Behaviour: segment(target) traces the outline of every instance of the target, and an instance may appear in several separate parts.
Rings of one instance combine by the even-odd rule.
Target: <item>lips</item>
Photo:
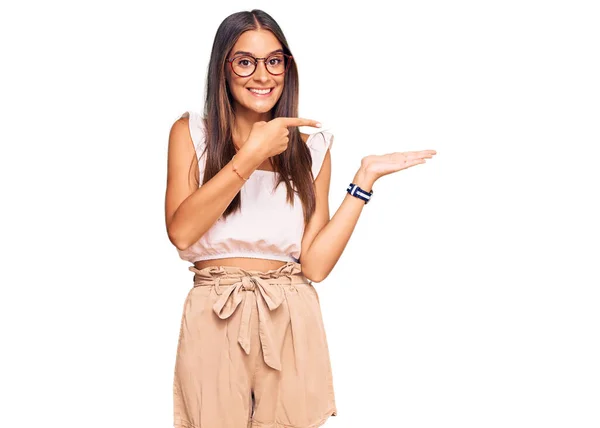
[[[259,97],[265,97],[269,96],[273,93],[273,89],[275,88],[247,88],[250,93],[254,96]],[[258,93],[251,90],[251,89],[255,89],[263,91],[269,89],[269,92],[263,93]]]

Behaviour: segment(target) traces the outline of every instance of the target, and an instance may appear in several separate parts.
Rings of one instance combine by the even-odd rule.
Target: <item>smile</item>
[[[273,89],[273,88],[266,89],[262,89],[248,88],[248,89],[254,96],[261,97],[266,97],[270,95],[272,93]]]

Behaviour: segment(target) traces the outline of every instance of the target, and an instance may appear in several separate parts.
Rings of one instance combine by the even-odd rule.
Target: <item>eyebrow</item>
[[[249,55],[255,57],[255,56],[253,53],[245,51],[237,51],[232,55],[234,56],[240,54]],[[276,50],[271,52],[266,55],[266,57],[267,57],[275,53],[284,53],[283,49],[278,49]]]

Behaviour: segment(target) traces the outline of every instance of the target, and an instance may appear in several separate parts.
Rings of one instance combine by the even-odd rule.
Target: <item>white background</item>
[[[424,164],[384,177],[375,183],[372,201],[365,207],[346,250],[329,277],[318,285],[332,359],[338,414],[325,424],[330,428],[397,427],[600,427],[600,313],[598,173],[600,100],[599,16],[591,1],[429,1],[393,3],[274,2],[126,1],[98,2],[10,2],[0,7],[1,65],[1,280],[0,427],[172,427],[172,376],[182,305],[193,277],[167,238],[164,217],[168,133],[174,120],[186,110],[202,112],[206,69],[216,29],[228,14],[261,8],[276,19],[286,35],[300,72],[300,115],[324,122],[334,134],[330,210],[333,217],[364,155],[434,148],[439,153]]]

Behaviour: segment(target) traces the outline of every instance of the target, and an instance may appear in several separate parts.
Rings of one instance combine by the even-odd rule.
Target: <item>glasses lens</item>
[[[282,54],[276,54],[269,57],[266,61],[266,66],[269,72],[273,74],[279,74],[283,73],[286,69],[287,61],[286,57]]]
[[[237,56],[232,62],[233,69],[235,73],[241,76],[248,76],[254,72],[255,68],[255,62],[253,58],[248,56]]]

